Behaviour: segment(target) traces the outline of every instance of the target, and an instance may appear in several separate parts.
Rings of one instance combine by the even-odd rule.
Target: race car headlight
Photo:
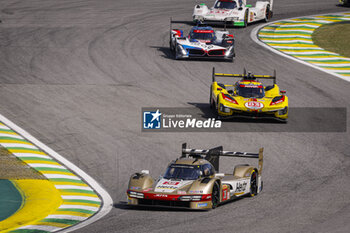
[[[181,201],[200,201],[202,198],[203,197],[199,195],[191,196],[187,195],[185,196],[180,196],[179,199]]]
[[[204,17],[203,19],[203,16],[195,15],[193,18],[194,20],[203,21]]]
[[[230,108],[225,107],[222,103],[220,106],[220,111],[226,113],[230,113],[231,109],[230,111]]]
[[[128,192],[128,193],[130,197],[137,198],[144,198],[144,194],[142,193],[131,191]]]
[[[281,115],[285,115],[287,113],[288,109],[286,106],[284,109],[278,111],[278,114]]]
[[[224,20],[227,21],[237,21],[238,19],[238,17],[228,17]]]
[[[178,49],[183,55],[187,55],[187,51],[183,48],[183,46],[178,44]]]
[[[234,50],[234,46],[230,46],[232,47],[228,47],[230,48],[226,50],[225,55],[226,57],[232,55],[232,54]]]
[[[192,200],[195,201],[200,201],[202,197],[203,196],[192,196]]]
[[[192,197],[191,199],[191,196],[180,196],[179,199],[181,201],[191,201]]]

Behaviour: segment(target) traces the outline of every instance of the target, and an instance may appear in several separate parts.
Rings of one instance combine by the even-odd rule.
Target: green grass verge
[[[329,51],[334,52],[346,57],[350,57],[350,45],[349,41],[350,35],[350,21],[345,23],[339,23],[327,25],[322,26],[316,29],[312,36],[313,41],[316,45]]]
[[[11,181],[7,180],[0,180],[0,222],[4,220],[14,214],[22,205],[23,200],[21,195],[17,188],[13,185]]]

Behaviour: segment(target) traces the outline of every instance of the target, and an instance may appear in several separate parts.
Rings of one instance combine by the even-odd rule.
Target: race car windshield
[[[195,180],[199,178],[200,176],[200,168],[197,168],[193,166],[169,166],[167,169],[163,178],[168,179],[172,179],[191,180]]]
[[[233,9],[237,7],[237,6],[236,2],[232,1],[225,0],[227,1],[219,1],[215,4],[214,8],[219,9]]]
[[[210,30],[194,30],[191,34],[191,36],[190,34],[191,39],[204,40],[212,40],[214,37],[214,33]],[[209,32],[204,32],[204,31],[208,31]]]
[[[254,97],[257,98],[263,98],[264,96],[264,90],[262,86],[257,86],[255,87],[247,85],[239,85],[238,88],[238,95],[243,97],[248,98]]]

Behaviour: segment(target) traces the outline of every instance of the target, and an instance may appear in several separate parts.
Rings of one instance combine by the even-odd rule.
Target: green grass
[[[316,29],[314,33],[312,34],[312,38],[315,44],[320,47],[326,50],[337,53],[341,55],[346,57],[350,57],[350,22],[344,23],[339,23],[327,25],[322,26]]]

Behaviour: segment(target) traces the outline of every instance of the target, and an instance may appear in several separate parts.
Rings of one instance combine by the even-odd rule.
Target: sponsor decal
[[[253,21],[254,19],[254,14],[255,13],[251,12],[250,17],[250,21]]]
[[[195,30],[192,32],[197,33],[212,33],[215,31],[211,30]]]
[[[262,109],[264,106],[264,104],[256,101],[251,101],[247,102],[244,104],[246,108],[255,110],[260,109]]]
[[[240,87],[251,88],[263,88],[263,86],[261,85],[245,84],[240,84]]]
[[[148,192],[152,190],[152,188],[147,188],[149,189],[146,189],[142,192]]]
[[[140,187],[132,186],[129,188],[132,189],[136,190],[141,189]]]
[[[222,200],[224,201],[229,199],[229,186],[227,185],[223,185],[222,188]]]
[[[175,185],[176,186],[180,184],[180,182],[176,181],[167,181],[163,182],[163,185]]]
[[[238,182],[236,186],[236,188],[235,192],[241,192],[245,191],[247,184],[247,182],[242,182],[244,183]]]
[[[177,191],[178,194],[186,194],[186,191]]]
[[[155,189],[153,190],[156,192],[172,192],[177,189],[183,187],[183,186],[188,184],[192,182],[193,181],[172,181],[164,179],[159,181]]]
[[[164,185],[161,185],[156,187],[158,189],[172,189],[174,190],[178,187],[174,186]]]
[[[158,108],[158,110],[154,112],[150,111],[144,111],[143,114],[143,128],[146,129],[160,129],[161,127],[161,114]]]
[[[155,197],[168,197],[168,195],[164,194],[155,194]]]
[[[195,193],[196,194],[203,193],[203,191],[201,190],[192,190],[188,192],[191,193]]]
[[[207,207],[208,204],[206,203],[197,203],[197,207]]]

